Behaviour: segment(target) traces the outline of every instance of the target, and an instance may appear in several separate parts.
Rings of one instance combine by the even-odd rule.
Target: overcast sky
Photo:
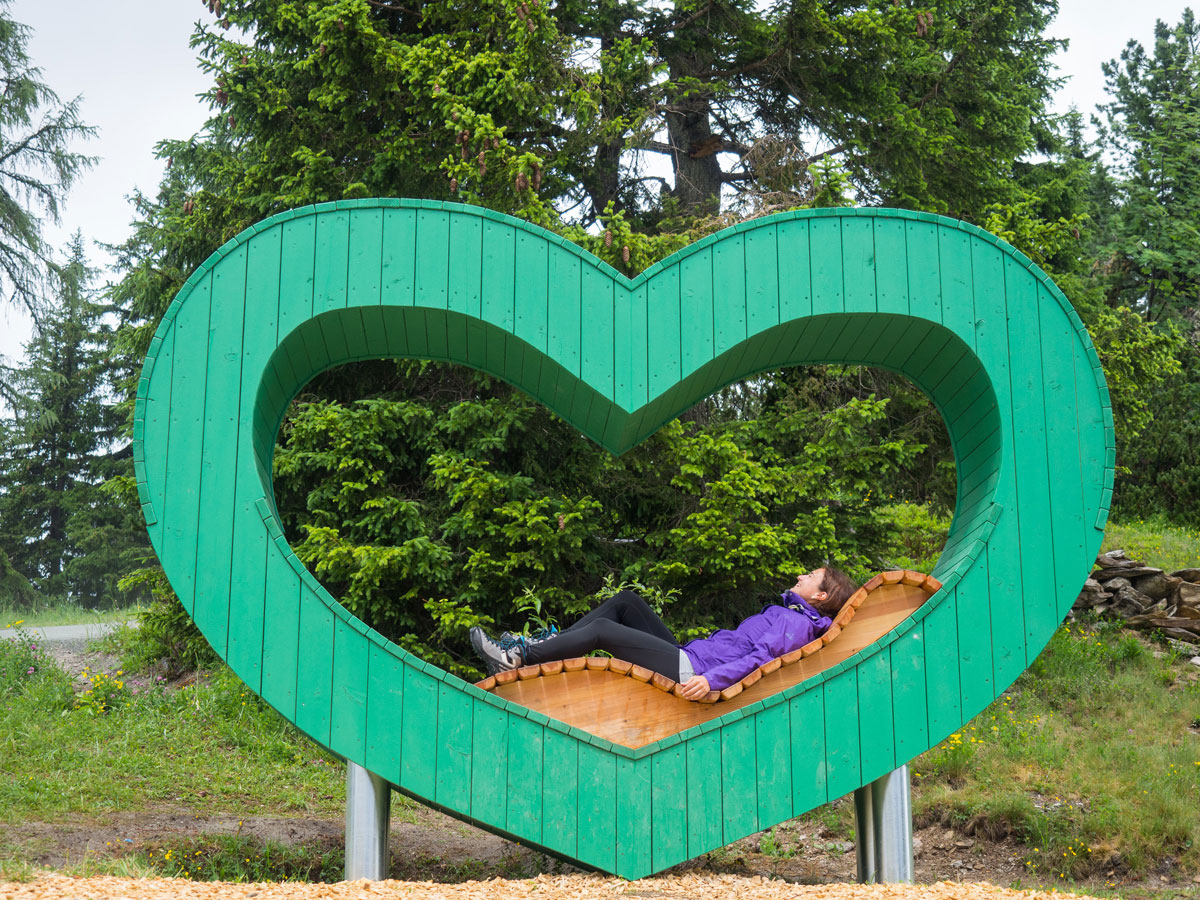
[[[78,181],[66,205],[61,226],[47,229],[48,238],[59,247],[76,228],[89,240],[116,244],[127,236],[132,215],[127,199],[136,187],[153,194],[163,170],[152,154],[153,143],[167,137],[184,138],[199,130],[208,112],[195,97],[208,86],[187,43],[196,21],[211,18],[202,0],[9,0],[10,16],[33,29],[27,50],[34,63],[42,69],[43,80],[65,100],[81,95],[83,120],[99,129],[98,136],[78,149],[101,158],[98,164]],[[1060,0],[1060,14],[1050,33],[1070,40],[1070,48],[1058,58],[1060,73],[1070,78],[1056,100],[1061,111],[1073,104],[1086,113],[1105,100],[1100,64],[1117,56],[1130,38],[1149,44],[1156,18],[1176,24],[1186,4],[1175,0]],[[30,328],[17,310],[0,308],[0,356],[17,357]],[[102,265],[108,259],[96,248],[92,259]]]

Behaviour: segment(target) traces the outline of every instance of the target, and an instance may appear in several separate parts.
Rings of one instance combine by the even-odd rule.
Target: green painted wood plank
[[[1077,458],[1080,462],[1083,497],[1081,506],[1083,517],[1083,544],[1078,557],[1090,563],[1088,545],[1098,547],[1104,528],[1095,528],[1095,519],[1106,478],[1105,468],[1108,463],[1108,446],[1102,454],[1099,442],[1092,448],[1079,441],[1082,434],[1103,434],[1105,426],[1105,407],[1096,385],[1097,370],[1093,367],[1097,362],[1094,351],[1089,356],[1081,342],[1075,341],[1072,345],[1076,387],[1076,434]],[[1059,618],[1065,616],[1075,601],[1059,594]],[[1103,380],[1103,372],[1098,375]]]
[[[790,706],[784,703],[778,703],[753,716],[756,746],[758,822],[761,827],[787,820],[791,815],[793,793],[792,776]]]
[[[504,332],[511,332],[514,326],[515,312],[514,306],[515,274],[515,232],[512,227],[488,220],[483,225],[483,276],[484,292],[481,307],[481,317],[487,322],[495,325]],[[505,371],[505,344],[502,331],[490,330],[487,333],[486,366],[489,371],[499,373]]]
[[[266,580],[267,588],[264,611],[264,634],[261,696],[290,721],[295,722],[297,670],[299,639],[299,609],[301,586],[299,578],[276,545],[268,547]]]
[[[823,683],[825,715],[824,719],[827,766],[827,787],[830,800],[846,795],[863,784],[861,765],[861,740],[859,728],[857,669],[851,668]]]
[[[940,229],[938,236],[943,324],[952,329],[970,348],[974,349],[974,323],[975,317],[971,246],[973,242],[970,234],[954,229]]]
[[[301,585],[298,642],[299,659],[304,662],[297,672],[296,691],[296,725],[324,746],[329,746],[331,734],[331,707],[333,696],[333,653],[335,618],[333,613],[308,585]]]
[[[578,859],[583,863],[611,872],[615,870],[617,861],[616,852],[617,837],[616,832],[616,757],[589,744],[579,743],[580,800],[578,820]]]
[[[399,783],[401,775],[401,747],[405,665],[385,647],[372,640],[368,649],[366,740],[364,755],[365,767],[394,783]]]
[[[548,245],[542,238],[527,232],[517,232],[515,245],[516,263],[514,334],[528,344],[544,353],[548,347],[548,312],[549,282]]]
[[[169,425],[171,440],[167,462],[168,477],[165,501],[159,515],[165,524],[160,556],[167,560],[165,571],[183,606],[190,614],[195,605],[196,535],[198,529],[207,373],[209,314],[211,295],[211,274],[194,287],[187,304],[180,309],[174,321],[175,346],[171,393],[173,399]]]
[[[381,303],[385,305],[408,306],[415,302],[416,218],[416,211],[412,209],[387,208],[383,210],[382,264],[381,279]]]
[[[745,234],[746,320],[747,334],[754,335],[776,326],[780,320],[780,309],[779,256],[776,225],[748,230]]]
[[[316,215],[316,250],[314,260],[314,284],[313,313],[318,314],[327,310],[345,308],[348,297],[347,291],[349,263],[350,213],[345,209]]]
[[[617,342],[614,351],[615,379],[615,399],[622,408],[629,411],[636,410],[648,402],[648,379],[646,346],[648,338],[647,303],[647,291],[644,285],[631,292],[621,292],[616,301],[617,333],[623,338]]]
[[[825,730],[824,693],[822,687],[807,690],[788,701],[791,739],[792,799],[792,815],[796,816],[828,800]]]
[[[686,744],[681,743],[655,753],[651,758],[652,764],[652,871],[659,871],[689,857],[687,845],[688,833],[688,809]]]
[[[1050,518],[1043,515],[1020,516],[1020,508],[1046,508],[1050,501],[1048,461],[1044,441],[1047,427],[1044,405],[1040,316],[1037,312],[1037,286],[1017,262],[1010,260],[1005,263],[1007,294],[1010,308],[1017,313],[1009,322],[1010,368],[1012,399],[1014,464],[1017,472],[1016,491],[1016,515],[1021,547],[1053,547],[1053,532]],[[1025,666],[1031,664],[1041,641],[1038,636],[1052,632],[1060,620],[1052,591],[1023,591],[1022,618],[1025,631]],[[1022,561],[1022,571],[1031,584],[1056,585],[1054,553],[1027,554]]]
[[[381,300],[383,256],[383,209],[363,209],[356,212],[350,221],[347,306],[378,306]]]
[[[845,310],[842,264],[843,259],[841,222],[835,216],[810,220],[810,246],[812,301],[812,315],[821,315],[833,313],[841,313]]]
[[[172,387],[174,379],[173,366],[176,328],[171,328],[166,334],[159,348],[155,363],[155,376],[150,385],[146,403],[144,440],[147,489],[158,518],[148,529],[153,547],[162,548],[165,523],[163,517],[166,508],[168,451],[170,446],[170,424],[172,412]]]
[[[579,743],[574,737],[546,728],[543,743],[544,774],[542,798],[542,820],[550,826],[543,830],[543,843],[548,849],[575,858],[578,844],[579,779]]]
[[[905,764],[929,748],[929,731],[925,660],[924,623],[919,623],[892,643],[890,648],[892,676],[892,706],[894,719],[895,759],[898,765]]]
[[[583,338],[581,352],[581,378],[604,397],[612,399],[614,395],[614,352],[615,342],[614,319],[615,288],[608,276],[591,266],[584,266],[581,275],[582,294],[581,325]]]
[[[714,352],[718,355],[727,351],[747,337],[746,265],[745,239],[744,234],[734,234],[715,244],[712,250],[712,301],[714,336]]]
[[[875,254],[874,258],[877,295],[877,308],[880,313],[909,314],[908,259],[909,254],[906,237],[906,223],[903,219],[887,218],[874,218],[873,223]]]
[[[333,686],[331,713],[331,745],[349,758],[361,759],[365,756],[366,742],[368,674],[368,642],[364,635],[343,620],[336,620],[333,637]]]
[[[961,703],[957,614],[958,588],[951,591],[952,596],[944,598],[924,619],[925,663],[930,742],[938,742],[963,724]]]
[[[845,308],[847,312],[877,312],[876,284],[876,255],[874,243],[874,217],[846,217],[841,220],[842,232],[844,295]]]
[[[879,727],[883,723],[895,721],[892,696],[893,680],[890,651],[884,650],[867,657],[857,667],[858,708],[861,778],[865,784],[895,769],[901,763],[896,756],[893,728]]]
[[[684,744],[687,769],[687,849],[688,859],[724,845],[722,822],[722,801],[717,786],[720,782],[722,761],[720,734],[709,733],[688,739]]]
[[[467,815],[471,813],[473,749],[473,707],[479,705],[454,685],[443,682],[439,686],[438,715],[437,724],[435,801],[444,807]],[[481,757],[481,765],[491,764],[485,757]]]
[[[1073,356],[1061,348],[1071,345],[1072,325],[1059,315],[1057,302],[1045,287],[1038,285],[1038,296],[1041,327],[1043,394],[1045,409],[1051,513],[1057,598],[1077,592],[1083,584],[1077,583],[1081,559],[1086,559],[1085,529],[1090,527],[1083,515],[1082,471],[1076,434],[1076,388]]]
[[[711,248],[690,255],[682,260],[679,268],[681,368],[682,375],[686,377],[704,366],[714,356],[712,259]]]
[[[448,308],[448,272],[450,253],[450,216],[444,211],[423,209],[417,211],[415,257],[415,305],[439,309]]]
[[[314,284],[314,264],[316,252],[316,230],[314,217],[286,221],[281,227],[281,250],[278,334],[281,341],[311,317],[313,306]],[[306,357],[304,366],[298,367],[307,371],[312,367]]]
[[[485,702],[478,702],[474,705],[472,725],[472,746],[480,748],[487,747],[486,757],[481,757],[481,765],[471,767],[471,808],[473,817],[497,827],[504,828],[506,818],[506,800],[508,788],[508,729],[511,718],[504,710]],[[414,740],[419,745],[419,737]]]
[[[401,786],[425,797],[433,797],[436,790],[436,750],[428,744],[430,736],[436,734],[439,723],[439,681],[414,665],[405,666],[401,719],[403,728],[400,740],[400,760]],[[480,807],[473,805],[477,815]]]
[[[448,309],[476,317],[480,315],[483,289],[482,280],[482,220],[472,217],[455,216],[450,219],[449,234]],[[447,346],[451,355],[463,361],[468,358],[467,319],[450,317],[448,321]]]
[[[556,247],[551,249],[548,260],[549,296],[549,314],[547,326],[547,353],[570,373],[578,376],[581,370],[581,318],[582,262],[579,257],[561,248]]]
[[[931,222],[920,222],[905,220],[906,245],[908,249],[907,264],[909,283],[910,312],[938,323],[943,319],[942,306],[939,244],[938,237],[939,226]]]
[[[779,222],[776,228],[776,240],[779,254],[777,267],[780,288],[779,313],[781,323],[811,316],[813,311],[810,238],[809,221],[802,219],[793,219]]]
[[[652,811],[645,808],[647,799],[652,798],[652,763],[650,757],[637,760],[619,757],[616,764],[617,796],[617,872],[627,878],[639,878],[652,873]]]
[[[542,753],[543,727],[527,719],[514,717],[509,723],[508,734],[508,767],[507,826],[508,830],[521,835],[526,839],[536,843],[542,843],[542,820],[541,816],[543,763]]]
[[[726,725],[720,730],[721,742],[721,785],[723,841],[727,844],[758,831],[757,767],[754,721],[752,717]]]

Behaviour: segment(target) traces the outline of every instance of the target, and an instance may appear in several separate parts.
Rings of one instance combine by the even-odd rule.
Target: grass
[[[1109,522],[1102,545],[1103,553],[1116,548],[1124,549],[1129,556],[1170,572],[1185,568],[1200,568],[1200,531],[1171,525],[1157,521],[1134,520],[1124,523]]]
[[[103,702],[89,701],[86,693],[75,696],[70,677],[49,660],[31,661],[30,641],[2,641],[0,651],[0,823],[51,822],[138,810],[158,804],[184,801],[198,814],[339,816],[344,813],[344,768],[335,758],[321,750],[254,695],[226,669],[187,688],[166,690],[148,677],[117,674],[112,680],[93,676],[92,689],[103,693]]]
[[[100,610],[87,608],[63,599],[39,600],[34,606],[17,608],[0,602],[0,628],[10,628],[19,621],[27,628],[46,627],[51,626],[125,622],[135,619],[142,610],[141,606],[135,606]]]
[[[1034,880],[1064,883],[1077,879],[1140,877],[1163,865],[1177,873],[1200,873],[1200,674],[1173,648],[1160,649],[1108,622],[1063,625],[1028,671],[979,717],[912,763],[918,786],[913,805],[918,821],[938,822],[986,837],[1015,836],[1026,844],[1024,865]]]

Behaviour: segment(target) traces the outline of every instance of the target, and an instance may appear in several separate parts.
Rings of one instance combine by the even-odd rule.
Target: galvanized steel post
[[[352,762],[347,762],[346,846],[345,857],[345,881],[386,879],[390,866],[388,839],[390,819],[390,785],[377,775]]]
[[[857,833],[856,852],[858,867],[858,879],[860,883],[911,883],[913,879],[913,847],[910,781],[908,767],[904,765],[855,791],[855,804]]]

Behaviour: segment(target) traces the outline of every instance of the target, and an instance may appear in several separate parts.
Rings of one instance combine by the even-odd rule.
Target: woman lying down
[[[684,699],[697,700],[733,685],[765,663],[810,643],[831,626],[831,618],[858,588],[845,573],[828,565],[801,575],[794,586],[781,595],[781,602],[765,605],[761,611],[744,619],[733,630],[720,630],[682,646],[639,594],[624,590],[605,601],[565,630],[536,640],[507,634],[497,641],[477,625],[469,631],[473,647],[482,658],[489,674],[534,664],[577,657],[599,650],[659,673],[680,683]]]

